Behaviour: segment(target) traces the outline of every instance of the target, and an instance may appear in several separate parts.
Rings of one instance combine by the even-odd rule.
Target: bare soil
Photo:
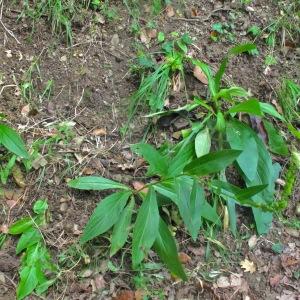
[[[85,249],[92,262],[86,264],[78,249],[67,250],[78,241],[78,237],[97,203],[108,194],[93,192],[80,192],[69,189],[65,182],[79,175],[100,175],[130,184],[135,180],[140,163],[130,152],[129,145],[143,137],[147,121],[142,117],[137,117],[131,130],[131,135],[123,141],[119,130],[127,119],[128,99],[139,83],[129,71],[136,54],[136,46],[139,38],[130,31],[131,18],[121,2],[114,0],[120,19],[102,24],[93,22],[92,13],[87,11],[83,22],[74,25],[74,46],[66,46],[64,39],[52,35],[46,19],[42,19],[36,26],[33,34],[30,20],[25,19],[17,20],[19,9],[10,4],[5,4],[2,20],[7,29],[11,30],[19,43],[1,25],[0,66],[0,112],[5,114],[10,124],[21,132],[28,145],[37,140],[55,136],[57,130],[50,125],[67,121],[75,123],[72,136],[43,147],[42,153],[47,163],[26,174],[26,188],[20,189],[11,177],[1,200],[0,224],[10,224],[18,218],[30,213],[33,202],[40,198],[48,199],[50,210],[49,223],[44,235],[54,259],[65,258],[65,272],[55,286],[51,288],[45,299],[268,299],[300,299],[299,284],[300,250],[299,230],[285,226],[276,219],[268,236],[254,238],[255,233],[247,210],[241,210],[239,217],[239,235],[236,239],[228,232],[216,232],[214,238],[224,245],[224,250],[212,243],[208,254],[206,232],[201,233],[197,242],[192,242],[188,235],[179,227],[176,234],[182,258],[190,275],[188,283],[176,282],[160,264],[157,270],[131,271],[129,249],[125,250],[125,255],[109,258],[107,251],[109,247],[107,240],[101,239]],[[263,28],[280,14],[276,5],[269,1],[253,1],[248,10],[237,1],[228,2],[187,0],[184,4],[174,3],[175,16],[168,18],[165,12],[156,17],[158,31],[188,33],[194,40],[193,52],[195,56],[216,68],[232,43],[226,40],[214,43],[210,37],[212,23],[227,21],[235,23],[236,44],[251,40],[246,31],[253,24]],[[275,52],[278,63],[266,71],[263,61],[268,49],[264,42],[258,38],[259,56],[240,56],[233,59],[227,72],[226,80],[250,90],[255,97],[267,102],[276,101],[276,91],[282,78],[299,79],[299,47],[284,49],[277,45]],[[0,299],[14,299],[18,275],[19,258],[15,254],[16,239],[8,239],[0,253]],[[24,74],[37,58],[40,72],[34,71],[32,76],[35,88],[35,93],[27,104],[22,97],[19,86],[24,78]],[[206,95],[206,87],[194,78],[191,70],[186,76],[188,94]],[[152,142],[159,144],[169,137],[171,141],[174,128],[168,124],[148,137]],[[287,219],[296,218],[295,207],[299,199],[299,189],[297,187],[285,213]],[[48,80],[53,80],[54,85],[50,98],[41,100],[37,95],[41,94]],[[256,269],[254,273],[244,272],[239,263],[246,259],[254,263]],[[272,249],[273,243],[282,243],[283,251],[277,254]],[[191,8],[199,13],[199,20],[191,19]],[[10,210],[8,200],[17,200],[18,204]],[[150,253],[149,262],[159,262],[154,253]],[[273,157],[282,164],[284,172],[286,161],[279,157]],[[93,270],[92,275],[85,277],[83,273],[85,269]],[[140,15],[146,20],[151,17],[145,10]],[[174,103],[185,101],[175,94]],[[151,41],[149,52],[156,47],[155,41]],[[249,238],[255,241],[255,246],[249,247]],[[111,41],[115,34],[118,39],[117,43]],[[216,10],[223,6],[230,10]],[[39,299],[36,295],[28,299]]]

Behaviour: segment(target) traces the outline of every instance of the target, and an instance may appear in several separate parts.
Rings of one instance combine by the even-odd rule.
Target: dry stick
[[[7,28],[5,24],[4,24],[2,20],[3,12],[3,4],[4,4],[3,0],[0,1],[1,5],[0,18],[0,22],[6,32],[12,37],[13,37],[18,44],[22,44],[21,43],[16,37],[11,30]]]

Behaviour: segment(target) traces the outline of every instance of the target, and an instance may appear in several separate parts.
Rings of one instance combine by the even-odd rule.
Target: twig
[[[0,22],[4,29],[11,37],[15,39],[15,40],[18,44],[22,44],[21,43],[16,37],[12,31],[6,27],[7,26],[3,23],[2,19],[3,13],[3,7],[4,3],[3,0],[0,1],[1,5],[0,18]]]

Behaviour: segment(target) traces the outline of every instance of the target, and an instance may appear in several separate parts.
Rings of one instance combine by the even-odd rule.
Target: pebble
[[[68,204],[66,202],[62,202],[64,203],[61,203],[60,207],[60,211],[63,212],[67,211],[68,208]]]

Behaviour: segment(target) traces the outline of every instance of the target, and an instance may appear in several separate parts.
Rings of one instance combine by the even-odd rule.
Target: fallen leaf
[[[185,253],[184,252],[180,252],[179,255],[179,259],[181,263],[186,264],[190,262],[191,261],[191,257]]]
[[[194,77],[204,84],[207,85],[208,83],[207,77],[206,76],[202,70],[199,66],[195,66],[193,72]]]
[[[135,300],[143,300],[145,296],[145,291],[144,291],[140,289],[139,289],[135,291]]]
[[[116,297],[113,297],[113,300],[135,300],[135,293],[133,291],[127,290],[123,290],[119,292]]]
[[[21,115],[27,117],[30,111],[30,105],[28,104],[24,106],[23,107],[21,110]]]
[[[230,282],[228,277],[222,276],[220,276],[217,280],[216,285],[217,283],[217,287],[222,288],[226,288],[231,286]]]
[[[231,274],[230,277],[230,283],[231,287],[240,287],[243,283],[242,275],[238,274]]]
[[[191,9],[191,15],[192,17],[196,17],[200,15],[199,10],[197,8],[193,7]]]
[[[244,259],[246,260],[240,262],[241,267],[244,269],[244,272],[248,272],[253,273],[257,270],[256,269],[254,262],[252,262],[247,259]]]
[[[166,15],[170,18],[174,16],[175,14],[175,13],[174,9],[172,5],[168,4],[166,7],[165,12],[166,10]]]
[[[150,38],[148,36],[146,31],[142,29],[140,32],[140,40],[143,44],[148,45],[150,42]]]
[[[14,179],[16,183],[20,188],[24,188],[26,185],[24,176],[21,169],[18,165],[15,165],[12,170],[12,174]]]
[[[148,193],[148,189],[143,182],[137,181],[133,181],[132,184],[133,188],[137,191],[138,191],[142,192],[146,194]]]
[[[6,234],[7,234],[9,229],[8,230],[8,225],[6,224],[2,224],[0,227],[0,232]]]
[[[248,245],[250,249],[254,248],[256,246],[258,239],[256,235],[252,235],[248,241]]]
[[[92,280],[93,282],[92,284],[93,292],[95,292],[101,289],[105,288],[106,284],[106,283],[102,275],[98,275]]]
[[[37,170],[42,167],[45,167],[47,164],[48,163],[46,159],[40,154],[38,154],[37,158],[32,161],[32,167],[36,170]]]
[[[86,278],[90,277],[93,273],[94,272],[90,269],[87,269],[83,271],[80,275],[80,277],[85,278]]]
[[[149,29],[147,32],[148,37],[151,39],[155,39],[157,35],[157,30],[155,29]]]
[[[271,287],[273,287],[277,286],[280,282],[282,276],[280,275],[282,274],[277,274],[274,276],[269,278],[269,282]]]
[[[95,172],[92,168],[88,167],[84,167],[83,171],[82,169],[82,174],[87,175],[93,175]]]
[[[108,133],[107,132],[105,128],[97,128],[99,129],[95,129],[92,131],[92,135],[97,136],[104,136]]]
[[[6,202],[7,206],[11,209],[15,206],[16,206],[18,202],[14,200],[7,200]]]

